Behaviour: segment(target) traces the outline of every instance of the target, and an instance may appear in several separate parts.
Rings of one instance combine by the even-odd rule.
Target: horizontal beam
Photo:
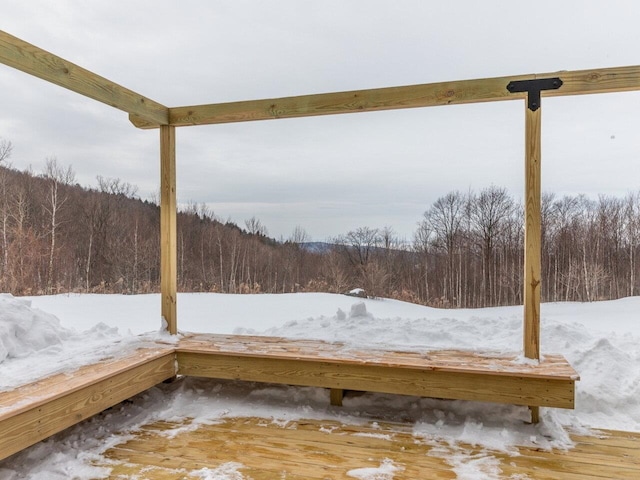
[[[562,71],[534,76],[538,78],[558,77],[562,80],[563,84],[559,89],[553,90],[543,90],[541,93],[543,97],[569,96],[573,95],[640,91],[640,66],[628,66],[624,67],[619,67],[573,71]]]
[[[177,107],[168,109],[170,124],[176,126],[202,125],[337,114],[484,102],[523,99],[527,95],[523,92],[511,94],[506,87],[510,82],[552,77],[560,77],[564,83],[560,89],[543,91],[542,96],[556,96],[640,90],[640,66],[571,71],[469,80],[321,94],[215,104]],[[130,120],[139,128],[157,128],[157,124],[130,116]]]
[[[168,123],[168,108],[72,63],[0,30],[0,62],[17,69],[68,89],[126,112],[142,121],[150,122],[156,126]]]
[[[398,394],[426,397],[566,408],[574,409],[574,380],[531,378],[516,375],[510,376],[435,370],[408,369],[401,366],[383,366],[368,364],[350,364],[337,359],[327,359],[321,362],[295,358],[291,359],[243,355],[182,352],[177,350],[178,375],[305,386]]]
[[[268,99],[170,108],[170,124],[177,126],[216,124],[275,119],[376,111],[430,106],[479,102],[511,99],[515,96],[508,92],[505,87],[509,81],[507,77],[487,79],[481,81],[471,80],[384,88]],[[154,128],[158,126],[148,122],[140,122],[133,118],[129,118],[138,128]],[[524,98],[524,94],[518,94],[517,97]]]

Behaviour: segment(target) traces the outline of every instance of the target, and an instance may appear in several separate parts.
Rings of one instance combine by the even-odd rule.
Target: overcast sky
[[[239,1],[0,0],[0,28],[167,106],[177,106],[477,78],[640,64],[640,1],[617,1],[402,1],[343,0]],[[506,187],[517,198],[522,198],[524,150],[524,101],[494,103],[182,128],[177,130],[178,202],[207,202],[219,217],[239,223],[256,215],[274,238],[287,237],[299,224],[318,242],[361,226],[393,228],[402,237],[410,238],[425,209],[436,199],[452,190],[480,190],[492,184]],[[12,166],[42,171],[46,157],[56,157],[62,165],[72,165],[80,184],[96,185],[96,176],[115,177],[138,186],[141,197],[153,197],[159,189],[158,130],[142,131],[130,124],[126,114],[0,64],[0,137],[13,142]],[[543,99],[543,190],[562,194],[622,195],[640,188],[640,96],[639,92]]]

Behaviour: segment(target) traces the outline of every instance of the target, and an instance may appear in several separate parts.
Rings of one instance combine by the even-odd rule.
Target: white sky
[[[187,105],[519,74],[640,64],[640,3],[636,1],[402,1],[341,0],[241,1],[166,1],[0,0],[0,28],[167,106]],[[299,224],[316,240],[323,240],[360,226],[393,227],[398,234],[409,239],[423,212],[436,198],[452,190],[479,190],[492,184],[506,187],[519,199],[523,187],[524,101],[496,103],[184,128],[178,130],[178,202],[207,202],[219,217],[240,223],[255,215],[266,225],[272,237],[287,237]],[[63,165],[72,165],[81,184],[96,185],[95,176],[116,177],[138,186],[142,197],[148,197],[158,190],[158,131],[140,131],[129,123],[126,114],[0,64],[0,136],[13,142],[12,166],[41,171],[46,157],[55,156]],[[543,189],[561,194],[623,194],[640,188],[637,164],[640,153],[640,93],[629,93],[543,99]]]

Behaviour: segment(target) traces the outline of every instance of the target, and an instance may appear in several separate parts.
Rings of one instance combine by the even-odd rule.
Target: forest
[[[324,243],[311,243],[302,225],[295,227],[288,239],[270,239],[267,228],[255,216],[241,226],[218,218],[206,205],[188,204],[178,213],[178,287],[180,291],[243,293],[280,293],[308,291],[343,293],[360,286],[371,296],[388,297],[439,307],[479,307],[522,304],[523,206],[502,187],[490,185],[477,192],[453,191],[428,204],[411,240],[399,239],[391,227],[360,226]],[[0,139],[0,291],[21,295],[33,295],[78,292],[121,293],[129,294],[159,292],[159,207],[157,202],[138,198],[136,187],[116,178],[97,177],[97,188],[87,188],[76,184],[72,167],[63,167],[55,158],[48,158],[41,172],[19,171],[10,167],[11,142]],[[583,195],[557,197],[549,192],[542,197],[542,301],[591,301],[632,296],[638,294],[640,227],[640,190],[622,198],[603,195],[594,200]]]

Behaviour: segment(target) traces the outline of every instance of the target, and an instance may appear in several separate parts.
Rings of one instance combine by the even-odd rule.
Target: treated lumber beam
[[[129,113],[142,121],[152,122],[156,126],[168,123],[168,108],[156,102],[81,67],[7,33],[0,29],[0,62],[24,72]]]
[[[277,119],[376,111],[442,105],[472,103],[485,101],[506,100],[519,97],[524,98],[522,94],[512,95],[505,88],[510,79],[505,77],[480,80],[469,80],[418,85],[297,96],[289,97],[170,108],[170,124],[178,126],[214,124]],[[148,123],[141,123],[132,118],[132,122],[142,129],[156,126]]]
[[[320,94],[214,104],[175,107],[169,109],[170,124],[177,126],[202,125],[337,114],[484,102],[520,99],[525,98],[525,93],[509,93],[505,87],[513,81],[560,77],[564,83],[561,89],[542,92],[542,96],[558,96],[640,90],[640,66],[631,66],[575,71],[570,71],[434,83]],[[156,128],[157,124],[130,116],[130,120],[139,128]]]
[[[176,192],[176,162],[175,127],[165,125],[160,127],[161,177],[160,231],[161,237],[161,313],[166,322],[168,332],[174,336],[177,332],[177,215]]]
[[[543,97],[567,96],[574,95],[589,94],[640,91],[640,66],[634,66],[617,67],[572,71],[561,71],[553,73],[540,74],[534,75],[537,79],[541,78],[560,77],[563,82],[562,87],[556,90],[546,90],[541,93]]]
[[[527,358],[534,359],[540,359],[540,321],[541,279],[541,115],[542,107],[534,111],[525,107],[525,215],[524,290],[524,317],[523,340],[524,353]]]
[[[152,387],[175,375],[175,354],[170,348],[143,350],[122,358],[88,366],[70,375],[61,374],[12,391],[0,393],[0,459],[5,458],[48,437],[111,407]]]
[[[368,364],[349,364],[339,360],[311,361],[299,359],[270,358],[229,353],[221,354],[188,352],[177,350],[178,375],[318,387],[442,398],[536,406],[544,406],[574,409],[574,381],[562,379],[529,378],[517,375],[510,376],[485,374],[481,372],[461,372],[434,370],[407,369],[401,366],[380,366]]]

